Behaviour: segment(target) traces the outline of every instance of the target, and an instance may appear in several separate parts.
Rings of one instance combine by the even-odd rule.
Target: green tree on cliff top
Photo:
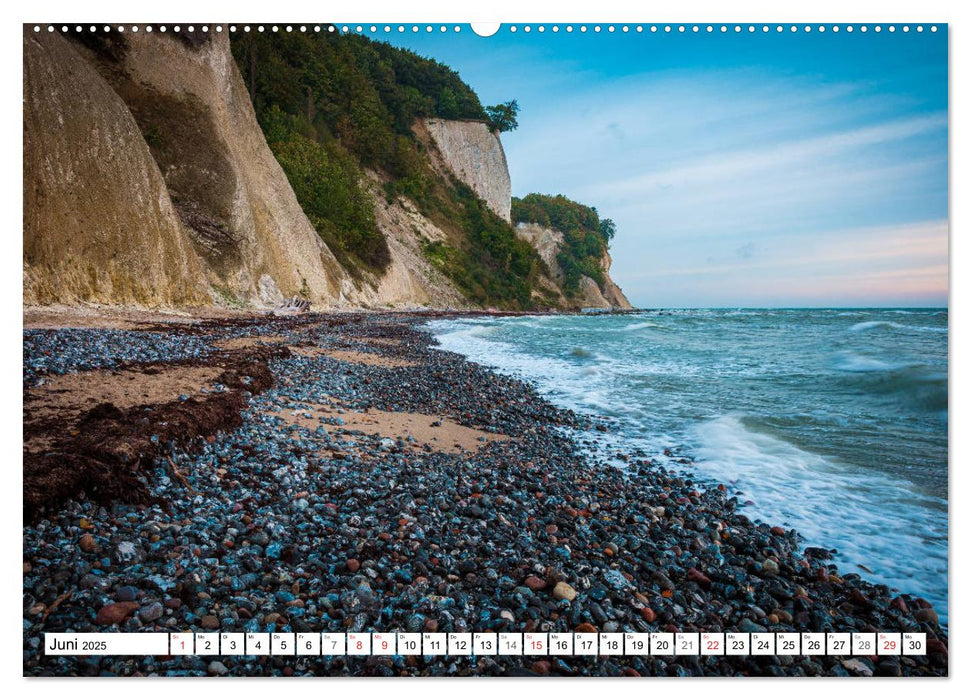
[[[490,128],[494,131],[500,133],[506,132],[514,130],[518,127],[517,116],[519,109],[517,100],[513,100],[508,102],[486,107],[485,110],[488,117]]]

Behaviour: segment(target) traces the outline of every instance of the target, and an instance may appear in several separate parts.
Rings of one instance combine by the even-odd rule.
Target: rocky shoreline
[[[553,406],[524,384],[435,348],[431,337],[419,329],[429,314],[342,314],[142,324],[123,329],[37,329],[24,335],[25,502],[23,603],[24,675],[308,675],[907,676],[948,674],[947,637],[928,601],[837,571],[827,550],[805,546],[795,531],[754,522],[737,511],[738,496],[634,456],[624,471],[590,458],[575,432],[610,426]],[[80,631],[700,631],[924,631],[929,638],[927,657],[604,657],[598,658],[286,657],[45,657],[40,651],[43,631]],[[200,376],[198,391],[148,392],[149,377],[169,373],[185,382]],[[51,385],[63,373],[77,374],[86,403],[81,411]],[[67,476],[81,468],[86,479],[44,478],[58,468]],[[218,377],[184,372],[215,365]]]

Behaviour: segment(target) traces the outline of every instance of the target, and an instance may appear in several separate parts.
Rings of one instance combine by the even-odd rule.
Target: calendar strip
[[[675,633],[422,633],[376,632],[340,633],[323,632],[299,633],[186,632],[182,633],[45,633],[44,653],[50,656],[175,656],[184,655],[207,656],[468,656],[748,656],[771,655],[832,656],[924,656],[927,652],[926,633],[751,633],[729,632]]]

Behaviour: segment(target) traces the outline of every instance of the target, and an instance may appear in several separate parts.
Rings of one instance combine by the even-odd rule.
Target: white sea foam
[[[834,368],[847,372],[880,372],[887,371],[900,367],[896,365],[874,358],[868,357],[850,352],[839,352],[835,356]]]
[[[903,326],[895,322],[885,321],[869,321],[857,323],[850,327],[850,332],[860,332],[880,328],[903,328]]]
[[[868,321],[855,324],[848,329],[852,332],[860,332],[880,328],[887,328],[901,330],[924,332],[947,333],[948,329],[945,327],[938,327],[916,326],[902,324],[890,321],[880,320],[875,321]]]
[[[564,352],[561,358],[534,355],[493,337],[497,328],[477,324],[468,328],[466,318],[458,321],[439,321],[432,323],[440,348],[460,354],[478,363],[533,382],[544,393],[574,409],[595,411],[609,408],[610,404],[598,368],[577,364],[592,359],[607,359],[581,348],[575,348]]]
[[[866,577],[905,591],[929,591],[938,589],[947,572],[947,516],[941,500],[922,495],[912,483],[867,470],[863,470],[808,451],[771,435],[751,430],[736,416],[724,416],[701,423],[692,432],[696,462],[693,468],[708,477],[731,485],[745,494],[740,499],[755,502],[749,511],[767,522],[795,527],[809,543],[839,550],[836,560],[846,572],[858,571],[861,563],[874,572]]]
[[[672,469],[686,467],[663,454],[666,447],[699,460],[687,471],[738,487],[755,504],[745,510],[749,516],[797,528],[811,544],[840,549],[839,564],[848,573],[863,565],[875,573],[866,577],[930,598],[944,619],[947,613],[947,502],[926,493],[942,494],[929,480],[924,491],[903,477],[927,479],[941,462],[946,469],[946,427],[943,457],[892,432],[903,411],[928,411],[934,421],[946,420],[946,345],[939,329],[923,334],[878,318],[882,311],[846,312],[864,321],[852,335],[837,321],[825,322],[844,312],[778,311],[790,318],[782,329],[776,320],[761,321],[758,314],[727,314],[719,309],[667,312],[658,322],[675,333],[636,332],[645,319],[554,317],[526,325],[521,318],[439,320],[428,325],[442,347],[497,370],[529,381],[550,401],[573,410],[617,418],[621,427],[616,433],[588,435],[601,443],[601,459],[638,450]],[[873,450],[874,459],[853,464],[795,445],[799,431],[807,431],[839,454],[847,435],[862,430],[865,435],[888,429],[886,450]],[[762,432],[761,425],[776,425],[782,433]],[[865,332],[886,324],[893,333]],[[939,433],[922,434],[921,440],[937,440]],[[890,395],[911,397],[908,401],[886,400]],[[891,405],[890,414],[880,413],[880,405]]]
[[[649,321],[643,321],[634,323],[628,325],[623,328],[624,331],[632,331],[639,330],[647,328],[664,328],[661,324]]]

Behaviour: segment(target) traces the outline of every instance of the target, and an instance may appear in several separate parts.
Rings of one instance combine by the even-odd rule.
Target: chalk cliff
[[[421,214],[415,206],[405,198],[398,198],[389,203],[379,192],[381,181],[375,173],[369,173],[370,184],[375,197],[375,215],[377,226],[387,240],[391,255],[391,263],[382,276],[373,279],[374,291],[370,302],[376,306],[394,308],[407,307],[468,308],[469,304],[453,283],[430,263],[422,251],[426,242],[447,240],[447,235],[437,225]]]
[[[206,269],[208,279],[217,293],[248,305],[268,306],[299,293],[318,305],[329,306],[357,302],[357,289],[305,217],[283,172],[268,147],[230,50],[227,33],[211,33],[196,41],[140,33],[126,36],[124,53],[119,61],[106,60],[102,54],[89,56],[132,111],[161,170],[173,202]]]
[[[612,263],[612,259],[608,251],[601,260],[602,269],[605,281],[604,288],[602,292],[603,298],[609,303],[612,308],[619,309],[633,309],[632,305],[621,289],[612,279],[609,274]]]
[[[424,126],[432,138],[443,160],[454,175],[467,184],[497,214],[507,222],[511,221],[511,183],[506,158],[499,136],[491,131],[485,123],[479,121],[461,120],[424,119]]]
[[[412,129],[427,172],[442,180],[436,195],[451,200],[430,210],[405,194],[389,195],[389,176],[362,166],[363,186],[374,204],[374,223],[387,242],[390,261],[381,271],[345,265],[311,224],[264,135],[225,33],[172,36],[146,33],[104,34],[72,38],[24,27],[24,304],[93,303],[175,307],[209,305],[269,308],[294,295],[309,299],[317,309],[357,307],[475,307],[467,293],[472,266],[470,241],[482,225],[529,242],[545,265],[524,294],[537,308],[586,306],[630,308],[622,293],[609,279],[609,255],[603,261],[605,285],[584,277],[578,294],[565,298],[557,258],[562,233],[526,223],[511,231],[511,183],[501,140],[483,121],[419,118]],[[469,224],[469,201],[502,219]],[[450,190],[452,178],[467,185],[473,195]]]
[[[25,303],[90,302],[177,305],[207,303],[268,307],[296,293],[326,307],[359,303],[358,290],[310,225],[263,136],[223,34],[211,34],[199,42],[135,33],[90,48],[52,33],[24,32],[25,70]]]
[[[35,304],[87,302],[179,306],[210,302],[200,262],[171,201],[162,176],[128,108],[98,73],[80,56],[73,45],[57,34],[24,32],[24,223],[23,233],[24,303]]]
[[[561,305],[569,307],[613,309],[632,309],[631,304],[622,291],[610,277],[609,273],[612,262],[609,253],[605,253],[600,262],[604,282],[603,289],[590,277],[585,275],[580,277],[579,292],[572,299],[566,299],[562,294],[564,275],[557,258],[565,240],[561,231],[534,223],[521,222],[516,225],[516,233],[522,239],[530,243],[544,262],[549,272],[548,281],[549,285],[555,286],[560,295]]]

